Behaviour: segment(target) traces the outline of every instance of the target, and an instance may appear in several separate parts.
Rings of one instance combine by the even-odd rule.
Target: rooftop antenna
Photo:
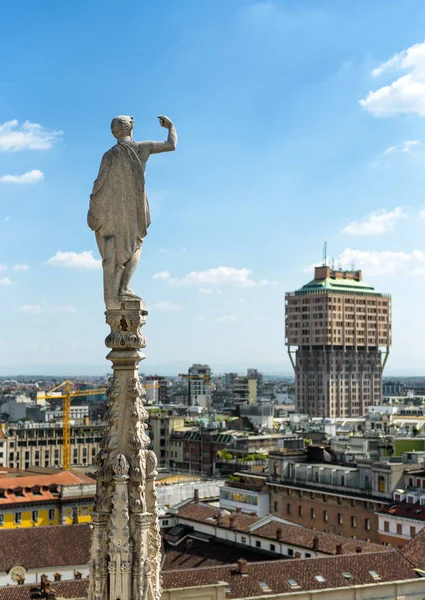
[[[335,260],[334,256],[332,257],[331,266],[332,270],[335,270]]]
[[[324,244],[323,255],[323,266],[327,266],[327,243],[325,240]]]

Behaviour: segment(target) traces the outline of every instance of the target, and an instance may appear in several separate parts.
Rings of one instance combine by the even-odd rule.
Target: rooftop
[[[313,280],[294,292],[295,295],[302,295],[315,292],[320,292],[331,291],[343,293],[355,293],[360,294],[386,296],[374,290],[374,287],[366,283],[362,279],[362,271],[350,271],[334,270],[327,266],[315,267],[315,275]]]
[[[394,504],[385,507],[380,510],[379,513],[394,516],[422,521],[425,521],[425,506],[421,505],[418,503],[413,504],[405,502]]]
[[[278,539],[283,543],[289,543],[304,549],[310,549],[321,553],[333,555],[338,553],[347,554],[357,553],[359,548],[362,552],[382,552],[386,550],[384,546],[331,534],[312,529],[290,524],[282,519],[271,515],[262,519],[239,512],[230,513],[221,509],[207,504],[190,501],[180,505],[177,509],[178,516],[187,520],[248,533],[274,541]]]
[[[212,585],[222,581],[228,583],[228,592],[225,598],[240,598],[263,597],[264,591],[276,594],[300,592],[359,585],[414,579],[418,576],[410,562],[393,549],[378,553],[368,553],[349,556],[338,556],[313,559],[285,560],[246,564],[246,575],[241,575],[238,565],[197,569],[170,571],[163,573],[164,589]]]

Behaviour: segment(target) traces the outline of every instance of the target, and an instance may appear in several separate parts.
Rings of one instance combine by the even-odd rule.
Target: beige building
[[[315,417],[355,417],[366,413],[368,407],[379,404],[382,394],[382,374],[391,344],[391,300],[389,295],[379,293],[371,286],[362,281],[362,271],[336,271],[327,266],[315,267],[314,279],[300,289],[286,294],[286,343],[296,377],[296,407],[298,412]]]
[[[54,467],[63,465],[63,428],[61,424],[51,423],[27,423],[23,424],[2,424],[0,431],[0,449],[3,442],[3,465],[11,468],[28,469],[32,467]],[[101,423],[87,424],[81,425],[71,425],[71,466],[83,465],[91,465],[99,449],[99,444],[103,436],[105,425]]]
[[[156,412],[149,410],[148,428],[147,433],[151,439],[152,447],[158,459],[158,466],[168,468],[170,464],[170,460],[174,457],[175,446],[170,442],[172,435],[175,430],[179,430],[184,427],[184,417],[166,414],[168,412],[163,410]]]

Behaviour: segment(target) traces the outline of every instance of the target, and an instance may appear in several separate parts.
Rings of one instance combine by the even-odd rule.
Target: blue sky
[[[132,287],[144,297],[149,309],[145,371],[175,372],[193,362],[207,362],[220,371],[258,366],[268,372],[290,372],[284,341],[284,291],[296,289],[311,278],[312,265],[320,260],[325,239],[337,266],[363,268],[365,279],[393,297],[393,347],[386,373],[425,373],[423,354],[425,277],[425,126],[425,4],[419,0],[330,1],[170,0],[119,3],[108,1],[35,2],[3,3],[0,14],[6,26],[1,35],[0,115],[0,373],[91,373],[107,371],[101,273],[94,236],[85,223],[89,197],[103,152],[114,144],[108,125],[115,114],[135,115],[134,139],[165,139],[155,115],[166,114],[174,120],[180,138],[177,152],[151,157],[147,167],[147,187],[153,218]]]

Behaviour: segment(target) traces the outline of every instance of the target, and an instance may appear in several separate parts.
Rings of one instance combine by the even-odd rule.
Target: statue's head
[[[131,137],[134,124],[134,120],[132,116],[118,116],[113,118],[111,124],[111,131],[115,138],[119,139],[127,136]]]

